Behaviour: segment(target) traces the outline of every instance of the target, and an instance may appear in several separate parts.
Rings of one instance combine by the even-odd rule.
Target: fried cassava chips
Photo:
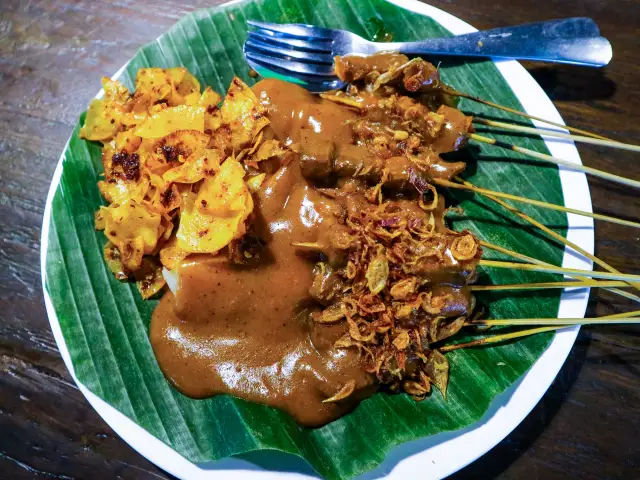
[[[237,160],[248,152],[278,153],[277,146],[270,140],[263,146],[262,129],[269,123],[262,106],[249,87],[235,77],[222,105],[220,95],[208,87],[201,94],[199,81],[184,68],[147,68],[138,71],[133,95],[118,81],[103,78],[104,97],[91,102],[80,137],[103,143],[104,179],[97,184],[108,205],[96,211],[95,227],[104,231],[109,241],[104,250],[106,263],[118,279],[134,278],[143,297],[148,298],[162,289],[164,283],[161,268],[173,269],[190,253],[216,254],[246,232],[246,222],[254,207],[252,195],[262,178],[246,177],[244,164]]]

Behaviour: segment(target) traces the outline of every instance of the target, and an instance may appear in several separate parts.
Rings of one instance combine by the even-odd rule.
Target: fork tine
[[[321,76],[310,76],[303,74],[295,73],[293,77],[291,72],[285,71],[271,64],[255,60],[246,57],[248,64],[261,75],[267,78],[272,77],[274,73],[277,78],[283,78],[288,81],[299,84],[308,90],[314,92],[323,92],[343,88],[346,82],[341,81],[334,76],[323,77]],[[271,72],[271,74],[263,75],[264,70]]]
[[[283,35],[293,36],[305,39],[311,37],[316,38],[329,39],[333,39],[333,30],[310,25],[298,24],[281,24],[261,22],[252,20],[248,20],[247,23],[252,26],[271,31]]]
[[[244,51],[246,57],[254,61],[262,63],[265,67],[274,66],[284,71],[299,74],[303,74],[315,77],[331,77],[335,76],[334,70],[332,65],[320,64],[306,64],[301,62],[283,59],[249,50],[246,47]]]
[[[311,42],[304,40],[285,37],[279,37],[266,30],[256,30],[248,32],[248,39],[263,41],[278,46],[285,48],[293,48],[299,50],[318,52],[326,52],[331,53],[332,49],[331,46],[332,42],[329,40],[319,39],[316,41]]]
[[[284,59],[293,60],[297,59],[303,61],[333,65],[333,60],[331,54],[327,54],[308,52],[279,47],[262,41],[253,40],[250,38],[245,41],[245,48],[249,51],[257,51],[257,53],[261,53],[270,54]]]

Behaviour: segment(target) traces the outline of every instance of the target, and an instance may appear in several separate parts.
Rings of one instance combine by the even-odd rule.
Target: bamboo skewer
[[[545,266],[555,266],[549,263],[514,251],[501,246],[490,243],[483,240],[479,240],[480,245],[486,248],[497,251],[499,252],[521,260],[528,263]],[[585,277],[575,277],[577,278],[581,278],[585,281]]]
[[[565,326],[546,326],[548,327],[543,327],[531,329],[505,334],[486,337],[468,342],[456,344],[450,344],[439,348],[440,352],[444,353],[459,349],[502,342],[513,339],[536,334],[555,330],[567,327]]]
[[[547,266],[554,266],[551,264],[528,256],[485,241],[480,240],[480,245],[486,248],[488,248],[521,260],[538,265]],[[633,300],[640,303],[640,297],[631,293],[616,288],[604,287],[608,291]],[[582,276],[570,276],[582,282],[591,282],[592,280]]]
[[[636,151],[640,151],[640,147],[616,142],[603,136],[575,128],[563,125],[485,100],[451,89],[446,89],[448,94],[465,98],[524,117],[540,121],[567,130],[584,135],[576,137],[558,132],[544,132],[543,134],[560,138],[568,138],[576,141]],[[578,168],[572,163],[533,151],[477,135],[471,133],[470,138],[483,142],[507,148],[546,161],[578,170],[631,186],[640,187],[640,182],[599,171],[588,167]],[[479,345],[501,342],[507,340],[563,328],[567,319],[544,319],[556,323],[552,326],[547,326],[485,338],[461,344],[447,345],[439,349],[443,352]],[[501,205],[524,220],[539,228],[548,235],[566,245],[585,256],[612,273],[619,273],[616,269],[566,239],[500,199],[495,195],[486,195],[492,200]],[[618,314],[598,319],[568,319],[568,321],[578,320],[582,323],[593,321],[602,322],[608,318],[617,319],[621,322],[631,322],[638,323],[638,319],[624,318],[639,315],[640,311],[626,314]],[[530,133],[540,134],[540,132],[528,127],[519,127],[504,123],[475,119],[479,123],[487,125]],[[494,247],[498,251],[509,254],[514,254],[522,259],[533,260],[534,267],[551,268],[542,265],[547,263],[484,242],[480,242],[487,248]],[[595,281],[586,280],[583,275],[572,275],[581,280],[577,282],[554,282],[558,283],[569,283],[579,286],[587,286]],[[620,284],[613,282],[594,282],[610,286]],[[532,319],[513,319],[524,324]],[[617,289],[611,289],[614,293],[627,294]],[[467,186],[474,186],[469,183],[456,179]],[[640,290],[640,285],[635,282],[631,284]],[[487,323],[473,323],[488,325]]]
[[[488,120],[480,118],[474,117],[473,122],[484,125],[512,131],[557,138],[571,140],[575,142],[585,143],[631,151],[640,152],[640,146],[631,144],[579,135],[573,135],[560,132],[553,130],[528,127],[497,121]]]
[[[582,165],[573,163],[550,155],[541,153],[511,144],[473,133],[468,133],[467,138],[483,143],[492,145],[509,150],[524,154],[531,157],[550,163],[586,173],[618,183],[636,188],[640,188],[640,181],[637,181]]]
[[[528,256],[485,241],[480,240],[479,242],[481,246],[488,248],[521,260],[526,262],[544,266],[554,266],[551,264]],[[605,290],[633,300],[640,303],[640,296],[615,288],[605,287]],[[580,276],[569,276],[583,282],[588,282],[593,280]]]
[[[627,312],[623,312],[616,314],[612,314],[600,317],[598,318],[609,319],[623,318],[630,317],[636,317],[640,316],[640,310],[636,310],[636,311]]]
[[[478,187],[458,184],[441,179],[432,179],[432,182],[445,187],[465,190],[486,195],[490,195],[515,201],[529,204],[548,209],[590,217],[595,219],[632,227],[635,228],[640,228],[640,223],[600,214],[588,212],[559,205],[500,192],[490,190]]]
[[[489,249],[494,250],[518,259],[522,260],[526,262],[544,266],[553,266],[552,264],[543,261],[514,251],[501,246],[490,243],[483,240],[479,240],[480,245]],[[584,279],[586,277],[580,277]]]
[[[640,303],[640,297],[636,295],[617,288],[605,288],[605,290],[618,295],[632,300],[636,302]],[[634,284],[629,284],[632,285]]]
[[[478,264],[479,266],[495,268],[506,268],[520,270],[539,272],[552,273],[571,275],[576,275],[613,280],[623,280],[627,281],[640,282],[640,275],[636,275],[617,273],[594,271],[575,269],[571,269],[554,266],[542,266],[538,265],[521,263],[487,260],[480,260]]]
[[[322,93],[318,96],[326,100],[345,105],[345,106],[355,108],[361,110],[365,107],[363,104],[355,100],[350,99],[350,98],[326,93]]]
[[[618,287],[630,287],[623,281],[603,281],[591,280],[579,281],[576,280],[572,281],[548,282],[516,284],[484,285],[471,285],[469,289],[476,292],[481,291],[493,291],[516,290],[536,290],[545,289],[568,288],[595,288]]]
[[[612,140],[606,137],[587,131],[550,121],[543,118],[534,116],[512,108],[504,106],[461,92],[460,92],[450,87],[444,90],[444,93],[454,96],[465,98],[491,107],[505,111],[530,119],[539,121],[560,128],[594,138],[605,140]]]
[[[569,325],[563,324],[541,327],[503,334],[499,334],[482,338],[468,342],[445,345],[438,349],[444,353],[455,350],[465,348],[503,342],[509,340],[565,328],[577,324],[575,322]],[[636,317],[640,315],[640,311],[616,314],[600,317],[593,319],[514,319],[518,320],[578,320],[582,321],[587,320],[597,320],[599,321],[591,324],[603,323],[601,324],[608,324],[607,320],[633,320],[635,324],[640,322]],[[484,324],[473,322],[474,325],[482,325]],[[627,324],[632,322],[623,322]]]
[[[536,220],[500,199],[491,195],[485,195],[490,199],[516,215],[516,216],[535,226],[552,238],[561,243],[571,248],[585,257],[589,259],[611,273],[620,273],[620,272],[602,260],[596,257],[569,240],[542,224]],[[455,177],[456,181],[469,186],[473,186],[471,183],[464,180],[459,177]],[[640,290],[640,283],[636,282],[629,282],[633,287]],[[619,295],[626,296],[626,292],[620,291],[616,291]]]
[[[555,325],[562,326],[585,325],[604,324],[640,324],[640,319],[629,317],[616,319],[584,318],[565,318],[561,319],[555,318],[543,318],[496,320],[480,320],[467,323],[466,326],[525,326],[538,325],[551,326]]]

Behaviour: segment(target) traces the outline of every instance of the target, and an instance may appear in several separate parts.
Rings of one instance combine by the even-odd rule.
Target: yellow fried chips
[[[250,144],[257,135],[269,122],[265,115],[264,108],[260,103],[251,89],[238,78],[236,76],[231,84],[221,109],[222,121],[230,127],[232,144],[234,150],[238,151]]]
[[[186,200],[185,210],[181,215],[179,228],[177,234],[177,245],[181,250],[191,253],[216,253],[236,238],[240,237],[245,233],[244,222],[253,210],[253,201],[249,190],[243,178],[245,174],[244,169],[235,159],[229,158],[224,163],[215,177],[204,180],[197,195],[192,192]]]
[[[135,134],[143,138],[157,138],[164,137],[179,130],[195,130],[200,132],[204,132],[204,108],[199,106],[180,105],[161,110],[147,118],[143,123],[136,128]]]
[[[249,152],[247,159],[256,162],[281,153],[281,146],[273,140],[263,141],[262,129],[269,123],[263,108],[249,87],[235,77],[221,107],[221,96],[208,87],[201,94],[199,81],[184,68],[148,68],[139,70],[135,82],[136,88],[133,95],[119,82],[103,78],[104,97],[91,103],[80,134],[83,139],[103,142],[104,177],[97,186],[109,205],[100,207],[95,216],[96,229],[103,230],[108,240],[103,251],[107,266],[118,279],[134,278],[143,297],[148,298],[164,287],[161,268],[174,269],[189,253],[216,254],[234,240],[245,234],[245,223],[253,210],[252,192],[257,191],[265,175],[246,177],[244,163],[239,160]]]

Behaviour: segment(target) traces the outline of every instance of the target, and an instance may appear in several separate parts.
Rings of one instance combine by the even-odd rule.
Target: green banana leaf
[[[46,289],[50,294],[78,380],[101,398],[188,459],[197,463],[264,449],[299,455],[324,478],[347,479],[377,467],[391,448],[406,441],[464,428],[480,420],[494,398],[520,378],[548,346],[552,335],[540,335],[489,348],[450,352],[451,378],[446,401],[438,391],[419,404],[406,395],[378,393],[345,417],[319,429],[304,429],[281,411],[228,396],[192,401],[168,385],[155,360],[147,335],[151,314],[157,302],[142,300],[134,285],[115,280],[103,261],[104,234],[94,230],[93,213],[102,202],[96,183],[102,170],[99,145],[78,138],[82,115],[63,155],[63,172],[52,203],[48,253],[46,259]],[[140,49],[128,65],[121,80],[131,89],[138,68],[185,66],[203,83],[223,94],[234,75],[254,84],[241,50],[247,31],[246,19],[280,22],[301,22],[346,29],[368,38],[390,33],[397,42],[450,34],[432,20],[379,0],[260,0],[200,11],[187,16],[156,41]],[[478,185],[563,205],[557,168],[527,162],[516,154],[485,145],[471,146],[455,155],[470,163],[466,176]],[[457,194],[448,197],[464,207],[464,213],[451,218],[456,229],[468,228],[481,238],[556,264],[562,259],[562,249],[541,239],[498,206],[480,198]],[[514,108],[522,108],[491,61],[457,62],[443,61],[440,66],[443,79],[458,89]],[[560,293],[554,291],[538,295],[482,295],[479,300],[490,318],[556,317]],[[483,272],[481,283],[506,283],[555,280],[549,275],[494,270]],[[535,210],[524,205],[523,210],[564,234],[567,220],[562,213]],[[463,100],[459,107],[470,112],[485,113],[502,120],[523,120]],[[540,139],[504,136],[500,138],[542,152],[548,152]],[[487,251],[486,258],[500,258]]]

